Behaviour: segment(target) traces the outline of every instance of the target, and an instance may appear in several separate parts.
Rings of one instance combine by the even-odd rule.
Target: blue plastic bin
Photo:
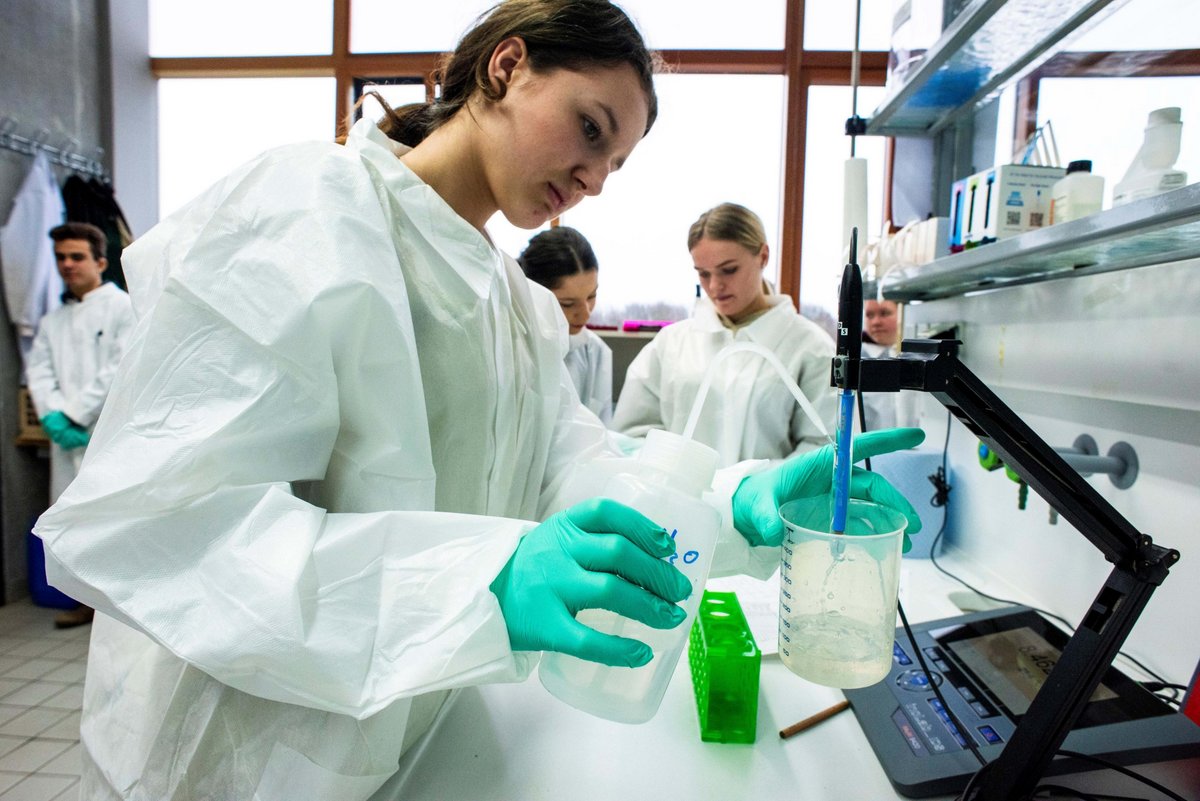
[[[79,606],[79,602],[71,598],[48,584],[46,576],[44,550],[42,541],[31,532],[27,536],[28,581],[30,594],[34,603],[40,606],[61,609],[72,609]]]

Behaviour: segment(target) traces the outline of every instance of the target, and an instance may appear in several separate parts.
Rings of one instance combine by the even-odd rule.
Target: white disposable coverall
[[[104,283],[78,300],[72,299],[42,318],[27,360],[27,381],[31,397],[40,418],[53,411],[59,411],[84,428],[91,428],[99,416],[134,324],[134,318],[129,296],[114,284]],[[51,443],[51,501],[56,500],[74,478],[83,459],[84,447],[65,451],[55,443]]]
[[[80,475],[35,529],[45,542],[50,583],[97,609],[84,696],[82,799],[350,801],[371,798],[396,768],[401,752],[427,727],[447,688],[524,679],[538,655],[511,651],[502,612],[489,586],[533,522],[574,499],[561,492],[578,460],[610,457],[605,429],[579,403],[564,366],[566,324],[551,293],[534,285],[400,161],[383,135],[365,120],[354,128],[345,147],[311,142],[270,151],[226,178],[136,242],[123,258],[139,322]],[[719,472],[714,499],[724,518],[718,569],[768,572],[777,550],[749,547],[731,527],[730,495],[749,467]]]
[[[42,316],[60,305],[63,284],[56,267],[53,244],[47,233],[65,220],[65,205],[47,156],[42,150],[34,156],[32,165],[15,198],[12,209],[0,233],[0,259],[3,265],[3,289],[9,317],[19,334],[21,356],[25,357]]]
[[[719,351],[732,342],[754,342],[774,352],[833,433],[837,402],[830,385],[830,366],[835,347],[830,337],[815,324],[796,313],[789,295],[770,295],[771,308],[749,324],[732,331],[723,325],[711,303],[698,303],[693,317],[663,328],[630,364],[611,426],[628,436],[641,437],[653,427],[682,434],[707,370]],[[718,367],[695,430],[695,438],[718,450],[723,466],[747,459],[780,459],[827,444],[768,361],[752,353],[737,353],[724,358]]]
[[[569,336],[569,349],[565,359],[566,366],[582,402],[607,425],[612,419],[612,382],[613,374],[611,349],[596,333],[584,327],[580,332]]]

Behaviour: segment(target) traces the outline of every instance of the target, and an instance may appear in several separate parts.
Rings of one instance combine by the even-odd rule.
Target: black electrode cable
[[[1008,606],[1024,606],[1046,617],[1056,620],[1073,633],[1076,628],[1070,622],[1061,616],[1034,605],[992,595],[981,590],[945,568],[937,560],[936,555],[945,530],[945,512],[943,523],[931,546],[930,559],[936,569],[975,594],[997,603]],[[1123,651],[1118,651],[1119,655],[1136,666],[1163,688],[1175,693],[1182,685],[1171,684],[1156,672],[1139,660]],[[1170,701],[1175,702],[1174,693]]]
[[[937,474],[928,477],[935,486],[935,494],[931,502],[935,506],[944,506],[944,511],[942,524],[931,545],[930,554],[931,562],[937,570],[977,595],[997,603],[1010,606],[1024,606],[1046,617],[1056,620],[1073,633],[1076,627],[1063,617],[1036,606],[992,595],[981,590],[947,569],[938,562],[937,556],[945,531],[948,520],[948,510],[945,506],[951,487],[945,481],[952,416],[948,410],[946,435],[943,447],[942,466]],[[1186,689],[1180,685],[1168,683],[1164,678],[1139,660],[1123,651],[1118,651],[1119,655],[1137,667],[1153,679],[1155,683],[1172,693],[1170,702],[1175,703],[1177,688]]]
[[[1140,782],[1175,801],[1188,801],[1185,798],[1143,775],[1103,758],[1065,749],[1058,749],[1056,755],[1088,762],[1115,771]]]
[[[928,668],[921,648],[917,645],[903,609],[902,604],[897,600],[897,608],[905,633],[923,672],[938,701],[949,718],[952,725],[956,727],[965,742],[982,767],[987,765],[988,761],[983,757],[978,747],[969,731],[956,716],[943,695],[939,686],[939,682],[934,679],[934,675]]]
[[[860,430],[863,434],[867,432],[864,401],[862,391],[860,390],[857,397],[857,402]],[[864,466],[866,470],[871,471],[872,470],[870,458],[868,456],[864,461]]]
[[[1039,792],[1044,792],[1052,794],[1047,798],[1066,796],[1084,801],[1101,801],[1100,797],[1061,785],[1051,784],[1043,784],[1034,789],[1034,798]]]
[[[1024,606],[1060,622],[1073,632],[1074,627],[1063,618],[1042,609],[984,593],[937,563],[936,555],[948,522],[948,496],[952,486],[945,481],[952,417],[948,410],[941,468],[929,478],[936,488],[930,503],[943,508],[943,521],[931,545],[930,560],[939,571],[976,594],[998,603],[1013,606]],[[1087,761],[1117,771],[1151,787],[1174,801],[1186,801],[1182,797],[1144,776],[1104,759],[1060,748],[1057,754]],[[920,648],[916,645],[902,608],[898,601],[898,612],[910,643],[938,699],[951,714],[926,665]],[[1174,692],[1185,687],[1168,683],[1137,659],[1120,651],[1121,655],[1158,681],[1154,683],[1141,683],[1147,690],[1160,687]],[[971,777],[959,798],[962,801],[969,801],[971,792],[991,764],[985,761],[974,747],[973,752],[983,765]],[[1099,798],[1057,785],[1042,785],[1034,790],[1051,790],[1070,793],[1077,798]],[[966,734],[967,742],[973,742],[970,735]],[[963,732],[963,728],[955,719],[955,724]]]

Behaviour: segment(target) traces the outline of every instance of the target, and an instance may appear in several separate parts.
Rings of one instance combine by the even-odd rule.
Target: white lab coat
[[[410,742],[426,728],[449,688],[524,679],[537,655],[512,651],[492,583],[533,521],[574,500],[564,493],[577,461],[611,455],[604,427],[578,403],[565,369],[566,324],[552,294],[527,282],[514,261],[502,255],[399,161],[387,139],[365,120],[353,128],[346,146],[311,142],[272,150],[232,174],[133,244],[123,260],[140,321],[79,477],[35,528],[46,544],[50,583],[97,609],[84,696],[82,798],[154,800],[355,801],[375,797]],[[749,563],[754,552],[730,527],[729,497],[739,478],[735,469],[719,476],[727,565]]]
[[[22,359],[26,358],[41,317],[59,306],[63,285],[57,268],[49,231],[65,220],[65,205],[47,156],[40,149],[34,156],[32,166],[16,195],[11,212],[0,232],[0,259],[3,265],[3,290],[10,319],[17,331]]]
[[[43,317],[28,356],[26,373],[29,391],[39,418],[58,410],[85,428],[92,428],[100,414],[134,323],[134,318],[129,296],[114,284],[104,283],[78,300],[71,300]],[[75,477],[83,458],[85,448],[66,450],[51,442],[51,501],[56,500]]]
[[[789,296],[771,295],[771,308],[753,322],[734,331],[724,327],[711,303],[698,304],[693,317],[665,327],[636,357],[628,369],[611,427],[629,436],[642,437],[652,427],[682,434],[705,374],[717,354],[731,342],[757,342],[775,353],[819,413],[829,432],[834,430],[837,403],[830,384],[831,358],[835,352],[834,342],[817,325],[797,314]],[[753,353],[741,353],[725,358],[719,365],[695,429],[695,438],[718,450],[723,466],[747,459],[778,459],[817,448],[826,443],[769,363]]]
[[[607,425],[612,419],[612,380],[613,374],[611,349],[599,336],[585,327],[580,332],[569,337],[569,349],[564,362],[583,404],[592,411]]]

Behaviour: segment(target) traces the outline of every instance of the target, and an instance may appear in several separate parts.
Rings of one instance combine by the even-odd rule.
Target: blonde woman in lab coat
[[[573,620],[574,612],[601,606],[662,629],[678,625],[689,583],[667,560],[671,538],[658,524],[612,501],[573,498],[565,490],[577,466],[611,454],[606,430],[579,403],[563,367],[567,332],[553,295],[530,283],[486,235],[485,222],[500,210],[513,224],[534,229],[601,189],[656,117],[651,56],[627,16],[605,0],[507,0],[478,21],[447,60],[439,99],[354,125],[344,144],[308,142],[269,151],[223,179],[126,250],[126,270],[138,324],[78,478],[39,523],[51,583],[97,609],[83,700],[81,797],[90,801],[352,801],[393,799],[405,793],[399,759],[459,687],[525,680],[545,649],[608,664],[643,665],[652,652],[638,640],[606,636]],[[828,471],[804,460],[743,479],[726,474],[724,552],[745,569],[780,541],[777,505],[790,497],[828,494]],[[891,487],[864,473],[854,489],[916,516]],[[859,451],[907,447],[921,432],[884,432]]]
[[[835,344],[822,329],[797,313],[790,297],[771,293],[762,275],[770,254],[759,216],[743,206],[726,202],[703,213],[688,231],[688,246],[704,296],[693,317],[664,328],[635,358],[628,370],[611,427],[629,436],[642,437],[652,427],[682,433],[708,368],[722,349],[734,342],[755,342],[776,354],[824,420],[829,431],[833,431],[836,406],[830,385],[830,363]],[[734,353],[720,362],[697,424],[695,437],[718,451],[725,466],[747,459],[780,459],[819,448],[826,443],[769,363],[753,353]]]

